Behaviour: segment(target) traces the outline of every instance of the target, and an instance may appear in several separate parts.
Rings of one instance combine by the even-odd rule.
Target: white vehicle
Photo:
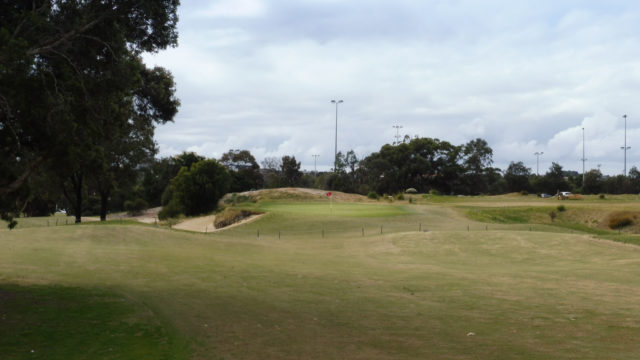
[[[571,192],[565,191],[564,192],[560,192],[560,196],[561,195],[565,197],[567,197],[573,195]]]

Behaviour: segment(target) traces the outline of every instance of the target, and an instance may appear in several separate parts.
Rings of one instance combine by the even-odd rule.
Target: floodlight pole
[[[338,105],[344,101],[342,100],[330,100],[332,101],[330,102],[335,104],[336,111],[335,120],[335,142],[334,163],[334,172],[337,172],[337,139],[338,119]]]
[[[626,176],[627,174],[626,168],[627,158],[626,154],[628,149],[632,148],[628,146],[627,145],[626,141],[627,123],[627,114],[623,115],[624,121],[624,146],[620,148],[624,150],[624,168],[623,175]]]
[[[544,152],[535,152],[534,154],[536,157],[537,158],[536,163],[536,173],[539,177],[539,156],[544,154]]]
[[[400,136],[399,133],[399,129],[403,128],[403,126],[399,125],[397,125],[391,126],[396,129],[396,134],[395,136],[396,140],[395,145],[399,145],[399,140]]]
[[[584,128],[582,128],[582,133],[583,137],[582,142],[582,160],[581,158],[583,165],[583,173],[582,171],[583,176],[582,183],[584,187],[585,175],[585,161],[587,160],[585,157],[585,135]]]

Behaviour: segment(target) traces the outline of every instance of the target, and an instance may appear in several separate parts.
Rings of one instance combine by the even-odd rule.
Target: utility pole
[[[331,100],[331,103],[334,103],[336,109],[335,114],[335,142],[334,163],[334,172],[337,172],[337,139],[338,119],[338,105],[344,101],[342,100]]]
[[[582,171],[583,176],[582,183],[584,187],[585,175],[585,161],[587,160],[585,157],[585,135],[584,128],[582,128],[582,133],[583,137],[582,142],[582,160],[581,158],[583,165],[583,173]]]
[[[317,158],[321,155],[317,154],[312,155],[314,158],[314,173],[317,178],[317,168],[316,166],[317,162]]]
[[[400,139],[399,129],[403,128],[403,126],[399,125],[398,125],[391,126],[396,129],[396,134],[395,136],[396,140],[395,145],[399,145],[399,137]]]
[[[624,121],[624,146],[620,148],[624,150],[624,170],[623,175],[626,176],[627,174],[626,168],[627,158],[627,150],[631,148],[629,145],[628,147],[626,141],[627,123],[627,114],[623,115]]]
[[[544,154],[544,152],[535,152],[534,155],[535,155],[537,160],[536,161],[536,173],[539,177],[539,156]]]

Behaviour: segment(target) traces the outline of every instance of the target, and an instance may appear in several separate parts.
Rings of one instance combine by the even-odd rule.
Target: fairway
[[[592,234],[541,223],[533,230],[521,223],[483,223],[465,217],[470,208],[492,208],[495,200],[453,198],[451,202],[439,198],[437,202],[347,203],[269,201],[239,205],[267,213],[252,223],[209,235],[116,222],[106,226],[84,225],[22,227],[12,231],[0,230],[0,299],[0,334],[9,334],[17,321],[22,321],[21,337],[1,336],[2,359],[145,358],[172,359],[631,359],[640,358],[640,247],[597,238]],[[81,308],[87,319],[70,317],[69,326],[90,326],[92,320],[100,323],[101,340],[95,333],[69,333],[73,341],[51,343],[52,333],[64,321],[50,316],[51,312],[74,314]],[[19,307],[17,299],[33,299],[31,309]],[[114,355],[108,351],[116,342],[124,350]],[[40,315],[15,314],[41,308]],[[630,206],[628,201],[612,202],[608,206]]]

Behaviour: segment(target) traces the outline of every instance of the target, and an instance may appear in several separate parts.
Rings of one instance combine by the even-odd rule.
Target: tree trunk
[[[109,193],[111,193],[108,191],[100,191],[101,202],[100,215],[100,221],[106,221],[108,204]]]
[[[81,173],[77,173],[72,175],[71,179],[75,192],[75,223],[81,223],[82,209],[82,187],[83,177]]]

